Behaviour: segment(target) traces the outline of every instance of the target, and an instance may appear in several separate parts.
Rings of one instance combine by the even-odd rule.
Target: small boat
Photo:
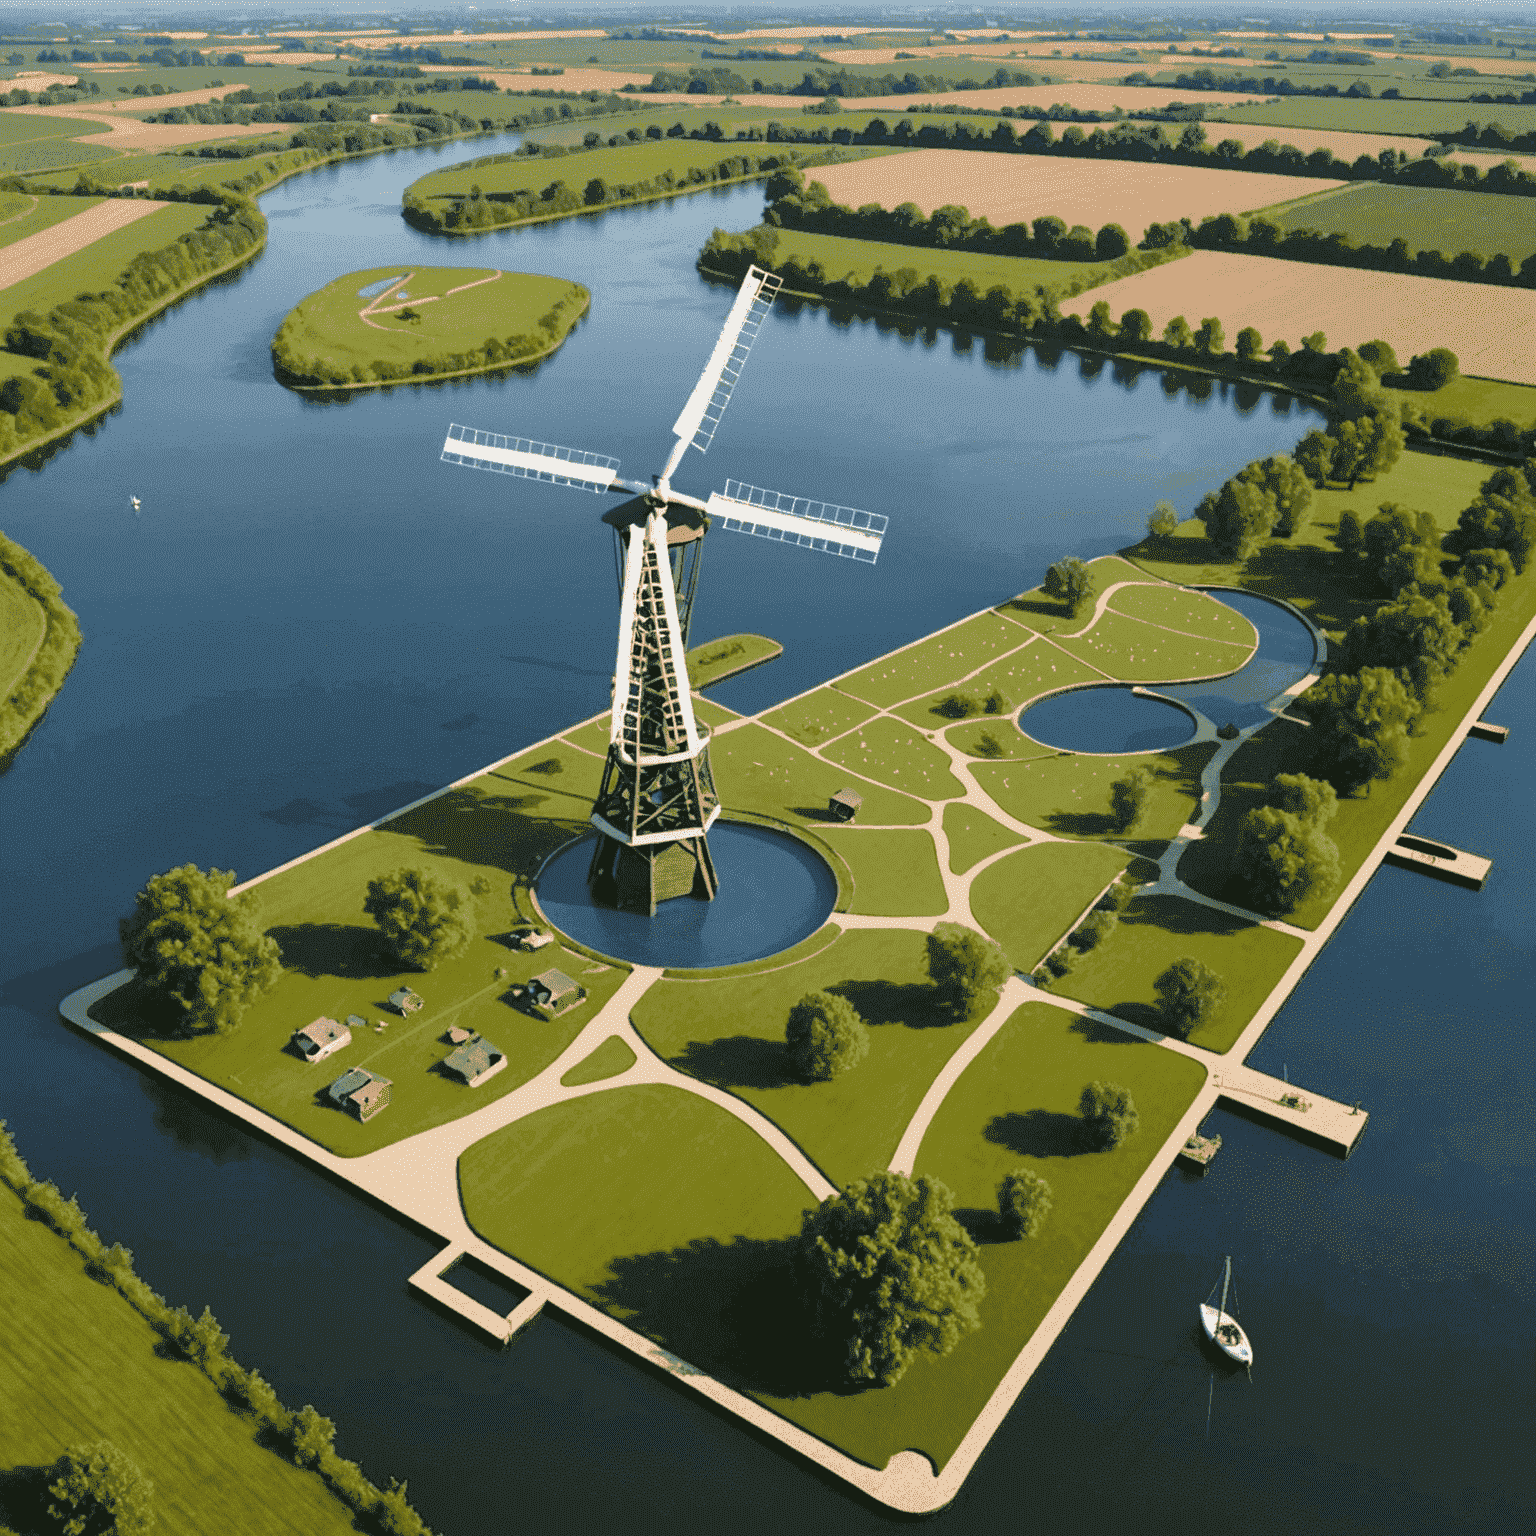
[[[1200,1319],[1205,1336],[1233,1362],[1244,1367],[1251,1367],[1253,1360],[1253,1349],[1248,1337],[1234,1315],[1227,1311],[1229,1292],[1233,1292],[1232,1303],[1235,1310],[1236,1302],[1231,1276],[1231,1257],[1226,1256],[1222,1276],[1199,1309]],[[1220,1302],[1214,1307],[1210,1304],[1219,1289]]]

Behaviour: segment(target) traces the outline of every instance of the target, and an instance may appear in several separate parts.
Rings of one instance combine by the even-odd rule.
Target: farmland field
[[[1230,337],[1243,326],[1257,327],[1266,344],[1283,338],[1294,347],[1302,335],[1321,329],[1332,346],[1356,346],[1375,337],[1389,341],[1402,360],[1441,345],[1457,353],[1463,373],[1536,385],[1536,293],[1499,286],[1330,267],[1248,255],[1196,252],[1189,258],[1109,284],[1063,306],[1064,311],[1085,315],[1097,299],[1107,301],[1114,316],[1136,306],[1148,311],[1156,333],[1180,313],[1195,323],[1209,314],[1221,319]]]
[[[1424,136],[1439,132],[1453,132],[1463,128],[1470,117],[1480,121],[1499,121],[1510,133],[1536,131],[1536,106],[1486,105],[1463,101],[1367,100],[1293,96],[1279,101],[1224,109],[1224,115],[1235,121],[1283,127],[1295,127]],[[1198,99],[1205,100],[1208,93],[1201,92]]]
[[[1516,266],[1536,249],[1536,217],[1526,199],[1493,193],[1364,183],[1348,186],[1277,213],[1274,220],[1285,230],[1309,228],[1346,234],[1358,244],[1386,245],[1400,235],[1412,250],[1438,250],[1450,256],[1466,249],[1488,257],[1503,252]]]
[[[997,226],[1050,215],[1095,229],[1111,221],[1123,225],[1135,240],[1150,222],[1256,209],[1341,184],[1307,178],[1199,168],[1165,167],[1118,161],[1089,162],[1024,155],[995,155],[962,150],[918,149],[887,156],[875,161],[817,168],[807,176],[823,183],[834,201],[855,208],[874,201],[890,209],[910,200],[927,213],[944,204],[958,203]]]
[[[102,237],[155,214],[170,205],[162,202],[140,199],[92,200],[82,199],[50,199],[49,203],[71,201],[79,204],[74,212],[7,246],[5,269],[0,279],[0,288],[7,288],[41,272],[63,258],[84,250]]]
[[[0,195],[0,247],[7,247],[40,233],[95,206],[99,199],[9,193]],[[9,278],[11,257],[7,257],[6,273]]]

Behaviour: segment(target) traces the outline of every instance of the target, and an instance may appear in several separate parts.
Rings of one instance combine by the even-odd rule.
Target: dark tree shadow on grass
[[[577,816],[577,799],[531,786],[526,792],[488,795],[471,788],[455,789],[387,823],[389,832],[418,838],[424,851],[477,864],[488,865],[528,881],[551,852],[587,829],[584,815]]]
[[[1010,1112],[993,1117],[982,1133],[988,1141],[1020,1155],[1039,1157],[1063,1157],[1077,1155],[1088,1150],[1083,1133],[1083,1121],[1077,1116],[1039,1109]]]
[[[312,978],[331,977],[349,980],[380,979],[393,976],[400,970],[400,962],[388,949],[379,929],[360,925],[329,923],[278,926],[267,931],[280,948],[284,968]]]
[[[936,988],[928,983],[901,983],[874,979],[870,980],[847,980],[826,988],[828,992],[849,1001],[867,1025],[874,1026],[897,1024],[916,1029],[941,1027],[957,1021],[942,1005]]]
[[[963,1207],[954,1209],[954,1217],[977,1245],[992,1245],[1014,1240],[1014,1234],[1003,1221],[997,1209],[990,1208]]]
[[[1100,1009],[1125,1020],[1130,1024],[1164,1034],[1168,1033],[1164,1025],[1161,1010],[1154,1005],[1138,1001],[1125,1000]],[[1079,1016],[1069,1028],[1092,1043],[1115,1044],[1135,1043],[1137,1037],[1098,1020]]]
[[[49,1467],[35,1465],[20,1465],[0,1472],[0,1524],[24,1536],[57,1530],[59,1525],[48,1517],[47,1510],[51,1501],[48,1493]]]
[[[609,1277],[593,1291],[597,1300],[668,1351],[740,1391],[794,1398],[821,1392],[852,1390],[841,1379],[842,1349],[819,1338],[796,1291],[791,1270],[792,1238],[766,1240],[737,1237],[725,1243],[713,1238],[696,1239],[685,1247],[617,1258],[611,1261]]]
[[[745,1035],[735,1035],[706,1041],[690,1040],[682,1051],[670,1059],[670,1064],[704,1081],[725,1089],[740,1088],[777,1089],[803,1081],[795,1070],[784,1042]]]
[[[1108,812],[1052,812],[1045,820],[1046,828],[1059,836],[1083,838],[1106,836],[1124,829],[1118,828],[1113,817]]]
[[[187,1014],[175,1001],[134,979],[91,1006],[90,1016],[94,1021],[130,1038],[141,1040],[176,1040],[189,1038],[185,1026]]]
[[[1173,934],[1188,935],[1198,934],[1228,936],[1256,926],[1255,921],[1222,911],[1183,897],[1149,896],[1136,899],[1121,916],[1121,922],[1130,926],[1152,926]]]

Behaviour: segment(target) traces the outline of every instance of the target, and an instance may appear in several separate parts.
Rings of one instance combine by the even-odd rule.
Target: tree
[[[420,868],[400,868],[369,883],[363,909],[377,923],[394,954],[402,965],[426,971],[463,953],[474,935],[469,916],[473,909],[469,892],[457,883]]]
[[[1174,537],[1180,521],[1178,514],[1172,503],[1166,500],[1158,500],[1148,521],[1148,530],[1150,535],[1162,541],[1168,541]]]
[[[1219,492],[1206,494],[1195,513],[1205,525],[1207,534],[1220,559],[1245,561],[1274,527],[1278,514],[1275,496],[1261,485],[1237,476],[1224,483]]]
[[[1110,261],[1127,255],[1131,249],[1131,242],[1127,232],[1120,224],[1110,223],[1100,228],[1095,238],[1095,258],[1100,261]]]
[[[999,1213],[1002,1224],[1015,1238],[1030,1238],[1037,1235],[1052,1207],[1052,1190],[1048,1181],[1028,1167],[1019,1167],[1005,1176],[999,1187]]]
[[[1338,420],[1352,420],[1361,416],[1380,413],[1387,408],[1387,397],[1380,383],[1378,372],[1362,357],[1346,347],[1340,351],[1340,366],[1332,385],[1333,413]]]
[[[154,1526],[153,1487],[134,1462],[109,1440],[71,1446],[48,1470],[49,1515],[67,1536],[147,1536]]]
[[[804,1214],[793,1263],[801,1291],[812,1311],[818,1333],[843,1346],[845,1371],[851,1382],[895,1383],[920,1351],[947,1356],[965,1333],[980,1327],[979,1306],[986,1289],[977,1247],[953,1216],[954,1197],[947,1187],[926,1175],[913,1178],[882,1170],[853,1183]]]
[[[1236,350],[1238,358],[1245,364],[1253,364],[1264,355],[1261,333],[1255,328],[1250,326],[1241,329],[1236,338]]]
[[[1167,1033],[1186,1039],[1195,1028],[1211,1019],[1226,1001],[1226,988],[1220,977],[1196,957],[1186,956],[1174,961],[1154,982],[1154,989],[1159,1001],[1163,1026]]]
[[[1335,478],[1347,480],[1349,489],[1353,490],[1359,477],[1372,478],[1389,470],[1400,457],[1405,445],[1400,419],[1387,411],[1342,421],[1336,429],[1337,446],[1333,455],[1332,473]]]
[[[1131,831],[1143,813],[1152,783],[1152,772],[1144,766],[1133,766],[1110,786],[1111,825],[1113,832],[1124,833]]]
[[[1326,675],[1303,694],[1302,707],[1313,723],[1314,763],[1340,793],[1351,794],[1374,779],[1388,779],[1408,758],[1408,731],[1420,712],[1421,705],[1396,672],[1378,666],[1355,673],[1338,672]]]
[[[1413,511],[1395,503],[1383,503],[1377,514],[1359,526],[1359,549],[1367,569],[1387,593],[1395,595],[1409,585],[1435,582],[1440,578],[1441,537],[1438,525],[1430,514]]]
[[[1280,793],[1276,802],[1281,809],[1312,825],[1324,826],[1336,816],[1338,804],[1337,794],[1330,783],[1299,774],[1281,774],[1276,777],[1275,784]]]
[[[1202,356],[1211,357],[1219,356],[1225,349],[1225,335],[1223,325],[1217,317],[1205,317],[1194,335],[1194,344],[1197,350]]]
[[[1389,668],[1400,675],[1420,702],[1426,703],[1437,684],[1451,671],[1464,639],[1443,594],[1432,595],[1411,587],[1373,613],[1357,617],[1345,634],[1336,656],[1337,665],[1347,673],[1369,668]]]
[[[1425,354],[1416,356],[1410,360],[1407,371],[1409,384],[1414,388],[1429,391],[1438,390],[1459,376],[1459,360],[1456,354],[1448,349],[1442,347],[1432,349]]]
[[[953,922],[941,922],[936,925],[926,942],[928,975],[939,996],[940,1003],[956,1018],[966,1017],[1013,974],[1013,968],[1005,952],[993,941],[972,929]]]
[[[1091,307],[1088,323],[1089,334],[1097,338],[1106,338],[1114,334],[1108,301],[1100,300]]]
[[[295,1460],[302,1466],[314,1466],[332,1446],[335,1430],[334,1422],[320,1414],[311,1404],[305,1404],[292,1418],[288,1432]]]
[[[276,942],[263,932],[257,898],[250,891],[231,898],[234,871],[201,870],[190,863],[151,878],[135,899],[134,912],[118,924],[125,963],[138,969],[140,982],[175,1001],[183,1012],[186,1033],[213,1031],[225,1035],[237,1027],[246,1009],[279,978],[282,960]]]
[[[1082,1134],[1085,1145],[1096,1150],[1112,1150],[1139,1129],[1139,1117],[1129,1093],[1122,1085],[1098,1080],[1086,1085],[1080,1097],[1079,1107],[1083,1122]]]
[[[1165,345],[1174,350],[1187,350],[1193,345],[1194,337],[1186,319],[1182,316],[1176,316],[1166,324],[1162,338]]]
[[[1120,320],[1120,335],[1122,340],[1137,344],[1143,344],[1150,340],[1152,333],[1152,323],[1145,309],[1133,308],[1124,313]]]
[[[1399,372],[1400,366],[1394,350],[1386,341],[1378,339],[1362,344],[1358,350],[1358,354],[1372,369],[1379,378]]]
[[[1239,477],[1259,487],[1274,499],[1276,511],[1273,533],[1288,538],[1302,529],[1312,502],[1312,482],[1306,471],[1288,455],[1276,454],[1250,464],[1241,472]]]
[[[1274,805],[1249,809],[1240,822],[1235,860],[1237,870],[1244,883],[1250,906],[1269,915],[1286,915],[1314,894],[1331,894],[1338,886],[1340,871],[1338,849],[1319,822],[1312,822]]]
[[[1294,460],[1318,487],[1323,487],[1333,472],[1334,457],[1338,447],[1337,439],[1325,433],[1320,429],[1311,429],[1299,442],[1294,451]]]
[[[1048,595],[1062,602],[1070,614],[1075,614],[1091,590],[1091,577],[1086,565],[1079,557],[1068,556],[1048,568],[1044,581],[1044,589]]]
[[[1457,527],[1444,539],[1445,550],[1456,555],[1466,555],[1475,550],[1501,550],[1507,553],[1516,573],[1523,573],[1536,543],[1536,502],[1533,498],[1531,481],[1536,475],[1536,460],[1528,460],[1524,469],[1501,468],[1480,486],[1478,497],[1459,515]]]
[[[786,1027],[786,1045],[797,1069],[807,1082],[828,1081],[857,1065],[865,1058],[869,1049],[869,1031],[848,999],[822,991],[808,993],[790,1011]]]
[[[1514,576],[1515,568],[1510,554],[1505,549],[1475,549],[1470,551],[1461,559],[1460,574],[1470,584],[1476,586],[1487,586],[1497,592]]]

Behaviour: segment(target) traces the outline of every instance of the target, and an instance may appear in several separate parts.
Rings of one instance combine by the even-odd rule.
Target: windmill
[[[599,836],[587,877],[594,902],[654,916],[657,903],[683,894],[711,900],[719,886],[706,835],[721,811],[709,764],[709,730],[694,714],[686,652],[705,532],[714,526],[874,564],[888,523],[882,515],[797,498],[729,480],[703,501],[674,489],[670,480],[689,447],[707,451],[758,331],[782,282],[777,276],[753,265],[740,287],[706,366],[671,430],[677,440],[651,484],[619,478],[617,460],[588,452],[450,425],[440,458],[448,462],[603,494],[626,494],[631,498],[604,515],[623,553],[617,652],[607,758],[590,819]]]

